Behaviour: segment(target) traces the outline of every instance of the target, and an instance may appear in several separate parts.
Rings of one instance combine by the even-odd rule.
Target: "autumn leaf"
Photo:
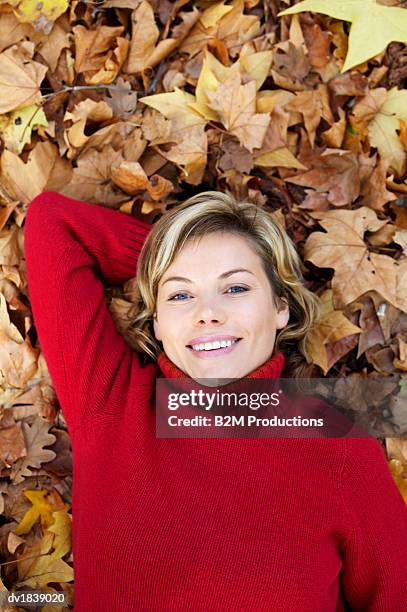
[[[68,0],[43,0],[41,3],[34,0],[10,0],[6,3],[13,7],[14,13],[18,20],[22,23],[30,23],[39,32],[43,32],[49,34],[57,18],[67,10],[68,4]]]
[[[242,145],[252,152],[254,148],[260,148],[262,144],[267,128],[270,122],[270,117],[268,113],[256,113],[256,85],[254,80],[243,85],[241,82],[241,76],[237,66],[221,86],[219,86],[215,92],[208,92],[209,106],[213,109],[217,111],[222,122],[226,129],[232,134],[236,135]]]
[[[18,581],[20,586],[24,585],[39,589],[55,582],[60,583],[69,582],[74,579],[73,569],[64,561],[60,558],[55,558],[55,555],[49,554],[54,538],[54,534],[47,531],[42,538],[31,545],[26,546],[23,553],[17,557]]]
[[[68,512],[71,506],[67,504],[65,504],[63,509],[54,511],[52,513],[53,522],[46,530],[47,532],[55,534],[53,544],[54,552],[49,556],[52,558],[57,559],[62,557],[71,550],[72,519]]]
[[[18,155],[22,152],[26,144],[31,143],[32,131],[39,128],[40,126],[47,127],[49,124],[41,106],[33,104],[12,112],[8,115],[0,116],[0,128],[5,146],[8,150]]]
[[[391,167],[397,174],[397,176],[402,176],[406,169],[406,152],[397,133],[400,129],[402,120],[407,121],[407,91],[398,89],[394,87],[387,93],[384,101],[373,118],[369,123],[368,128],[370,144],[377,148],[382,158],[388,160]]]
[[[8,48],[0,54],[0,114],[6,113],[22,107],[31,105],[41,100],[40,86],[44,78],[47,71],[47,67],[36,61],[32,60],[35,49],[34,43],[27,41],[18,46],[14,45]]]
[[[404,8],[383,6],[374,0],[305,0],[277,14],[278,16],[289,15],[305,11],[320,13],[342,20],[352,22],[349,37],[349,47],[345,62],[342,68],[342,73],[374,57],[386,49],[387,45],[392,41],[407,42],[407,13]]]
[[[52,450],[43,448],[53,444],[56,436],[48,432],[51,424],[41,417],[37,416],[30,427],[27,423],[23,423],[23,430],[27,451],[27,455],[14,463],[11,472],[11,477],[15,483],[19,483],[27,476],[32,475],[29,467],[40,468],[42,464],[55,458],[55,454]]]
[[[191,108],[191,104],[195,102],[196,97],[176,87],[174,92],[152,95],[139,99],[145,104],[159,111],[163,116],[171,121],[171,131],[168,138],[171,143],[176,142],[168,150],[158,149],[164,157],[182,167],[186,182],[197,185],[202,179],[207,157],[207,138],[204,130],[206,122],[202,116]]]
[[[320,367],[325,376],[334,363],[328,363],[327,344],[336,342],[354,334],[360,334],[362,330],[346,318],[341,310],[335,310],[333,302],[332,290],[325,290],[320,297],[321,303],[321,317],[317,325],[308,334],[306,340],[306,346],[308,354],[312,362]]]
[[[40,518],[41,524],[45,529],[51,525],[54,521],[52,514],[53,509],[52,506],[46,498],[49,493],[46,489],[39,490],[25,491],[24,495],[30,500],[32,504],[31,508],[27,511],[14,532],[18,535],[21,535],[29,532],[36,521]]]
[[[332,268],[334,272],[332,286],[336,308],[342,308],[368,291],[376,290],[388,301],[401,310],[407,313],[407,293],[405,289],[407,273],[405,264],[399,264],[390,257],[369,251],[368,247],[364,241],[364,235],[366,231],[376,231],[386,224],[385,220],[379,220],[374,212],[366,207],[361,207],[356,210],[333,210],[312,214],[319,218],[319,223],[327,232],[313,232],[306,241],[304,255],[306,260],[312,261],[317,267]]]

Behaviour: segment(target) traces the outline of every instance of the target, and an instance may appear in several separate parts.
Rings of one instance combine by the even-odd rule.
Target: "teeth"
[[[193,345],[192,346],[193,350],[199,351],[204,350],[212,350],[227,347],[229,347],[237,341],[235,340],[220,340],[222,341],[209,342]]]

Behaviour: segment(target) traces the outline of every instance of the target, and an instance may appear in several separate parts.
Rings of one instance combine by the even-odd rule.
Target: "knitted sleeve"
[[[117,330],[106,303],[102,279],[112,284],[121,283],[135,275],[139,253],[151,226],[125,213],[70,198],[51,191],[40,194],[29,204],[24,223],[24,246],[28,291],[38,337],[68,428],[72,432],[87,421],[106,417],[113,412],[120,410],[131,376],[142,377],[145,368],[141,368],[138,354],[131,349]]]
[[[344,511],[349,523],[349,537],[343,550],[342,587],[346,598],[352,610],[375,612],[404,612],[407,608],[407,506],[391,475],[383,448],[377,440],[371,438],[365,439],[346,439],[347,455],[342,476],[342,488]]]

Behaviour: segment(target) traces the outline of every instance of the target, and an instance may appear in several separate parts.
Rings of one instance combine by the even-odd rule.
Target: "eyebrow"
[[[245,272],[254,275],[250,270],[239,268],[240,269],[236,269],[230,270],[221,274],[218,278],[221,279],[226,278],[232,275],[233,274],[240,272]],[[179,276],[173,276],[171,277],[170,277],[164,281],[163,285],[168,282],[171,281],[180,281],[188,283],[194,282],[187,278]]]

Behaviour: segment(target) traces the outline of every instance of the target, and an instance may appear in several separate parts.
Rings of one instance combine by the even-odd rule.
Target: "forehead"
[[[261,265],[261,261],[251,241],[248,237],[233,232],[218,231],[196,238],[189,239],[176,255],[171,265],[168,269],[184,265],[198,264],[204,266],[224,266],[224,262],[245,263],[251,262],[254,265]]]

